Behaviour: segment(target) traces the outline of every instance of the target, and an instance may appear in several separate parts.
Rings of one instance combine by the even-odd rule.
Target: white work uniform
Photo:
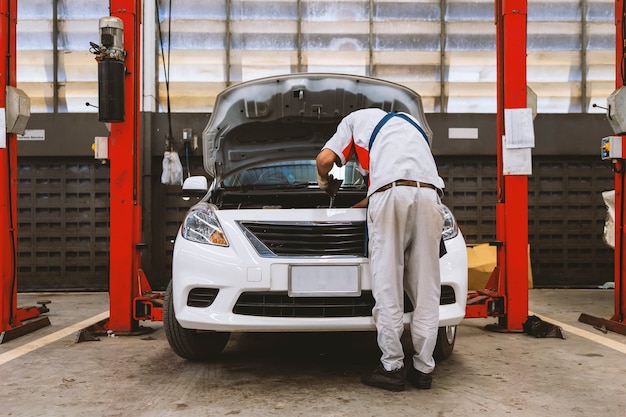
[[[443,189],[443,180],[439,177],[429,144],[417,128],[407,121],[399,117],[392,117],[379,131],[372,146],[371,153],[368,148],[371,135],[375,127],[387,113],[379,109],[362,109],[354,112],[345,117],[338,126],[337,131],[324,146],[338,155],[341,165],[345,164],[355,151],[362,169],[369,173],[369,200],[367,220],[369,237],[369,253],[373,295],[376,301],[373,316],[378,331],[377,340],[382,353],[381,362],[387,372],[403,367],[404,354],[400,339],[403,332],[403,294],[405,290],[415,307],[410,328],[414,347],[413,366],[422,373],[431,373],[435,366],[433,356],[438,330],[440,291],[439,246],[443,224],[443,213],[439,196],[436,190],[424,187],[393,186],[384,191],[376,192],[379,188],[398,180],[409,180],[433,185],[439,189]]]

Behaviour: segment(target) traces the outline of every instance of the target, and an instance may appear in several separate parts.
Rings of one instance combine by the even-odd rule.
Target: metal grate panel
[[[583,287],[596,286],[613,280],[613,250],[602,241],[606,211],[601,192],[614,188],[614,179],[610,164],[595,157],[560,158],[536,157],[533,161],[533,175],[528,177],[529,242],[534,286],[553,287]],[[468,243],[484,243],[495,240],[496,158],[449,158],[437,158],[441,175],[446,183],[446,192],[443,200],[453,211]]]
[[[37,290],[104,290],[108,289],[109,235],[109,168],[90,158],[69,158],[62,160],[46,158],[20,158],[18,169],[18,283],[20,291]]]

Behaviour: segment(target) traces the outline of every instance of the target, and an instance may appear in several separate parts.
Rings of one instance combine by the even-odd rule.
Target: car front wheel
[[[454,346],[456,338],[457,326],[444,326],[438,328],[437,343],[433,355],[435,361],[439,362],[443,361],[449,357],[452,353]]]
[[[225,347],[229,339],[230,333],[219,332],[201,331],[194,330],[181,327],[176,318],[172,297],[172,282],[170,281],[166,290],[164,298],[163,313],[163,319],[165,335],[171,347],[178,356],[191,361],[203,361],[214,359]]]

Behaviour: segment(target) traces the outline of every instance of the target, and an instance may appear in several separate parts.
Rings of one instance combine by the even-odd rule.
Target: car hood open
[[[223,178],[235,172],[258,164],[293,159],[307,159],[315,157],[325,142],[335,133],[337,125],[344,116],[358,109],[375,107],[388,111],[397,111],[409,113],[419,121],[432,142],[432,133],[424,116],[421,98],[416,92],[398,84],[369,77],[338,74],[305,73],[269,77],[241,83],[223,90],[217,97],[213,112],[203,133],[204,167],[210,177]]]

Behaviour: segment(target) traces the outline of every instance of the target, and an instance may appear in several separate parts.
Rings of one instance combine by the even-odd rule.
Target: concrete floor
[[[50,294],[19,294],[19,306],[28,306],[43,298],[52,300],[48,316],[52,324],[33,333],[0,345],[0,416],[270,416],[275,417],[316,416],[325,417],[356,416],[626,416],[626,336],[603,332],[577,321],[581,312],[609,319],[613,312],[613,290],[558,290],[532,289],[530,293],[530,310],[550,322],[562,326],[566,339],[536,338],[522,334],[493,333],[484,328],[496,319],[466,319],[459,328],[455,350],[451,358],[437,366],[431,391],[419,391],[407,385],[406,392],[392,393],[360,384],[360,372],[376,366],[378,355],[374,333],[342,334],[246,334],[232,337],[219,361],[212,363],[192,363],[179,358],[169,348],[161,323],[144,323],[155,331],[143,336],[102,337],[100,341],[75,343],[78,330],[107,316],[108,293]]]

